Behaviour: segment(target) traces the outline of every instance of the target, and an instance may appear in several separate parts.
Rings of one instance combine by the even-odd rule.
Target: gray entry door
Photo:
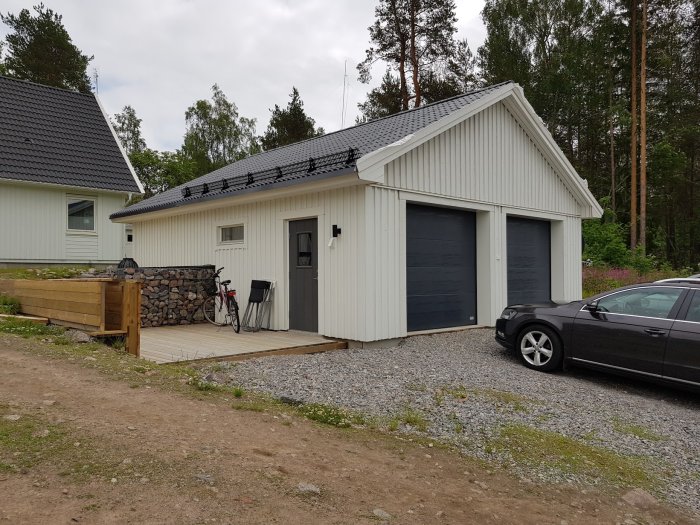
[[[476,244],[475,213],[454,209],[408,204],[406,229],[407,249],[407,331],[416,331],[476,324]]]
[[[507,268],[508,304],[530,304],[547,302],[551,301],[551,245],[550,222],[547,221],[507,217]]]
[[[289,259],[290,281],[289,291],[290,329],[314,332],[318,332],[318,250],[317,219],[308,219],[289,221]]]

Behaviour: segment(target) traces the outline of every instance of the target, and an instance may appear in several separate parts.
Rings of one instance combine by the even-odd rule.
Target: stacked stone
[[[141,322],[143,327],[149,327],[167,325],[182,325],[205,322],[200,308],[207,296],[205,289],[207,282],[212,282],[214,271],[214,266],[199,266],[195,267],[179,267],[155,268],[151,267],[118,269],[115,274],[118,279],[131,280],[143,283],[142,289]]]

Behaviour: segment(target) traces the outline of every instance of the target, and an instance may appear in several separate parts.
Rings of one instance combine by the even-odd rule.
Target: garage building
[[[397,338],[411,333],[474,325],[493,325],[506,304],[581,298],[581,219],[601,216],[601,208],[530,106],[518,85],[507,82],[249,157],[111,215],[113,221],[133,223],[134,259],[143,266],[216,264],[246,299],[251,279],[264,279],[276,283],[270,328],[312,331],[330,337],[366,342]]]

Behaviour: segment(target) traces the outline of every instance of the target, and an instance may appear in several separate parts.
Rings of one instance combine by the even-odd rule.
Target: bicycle
[[[217,269],[213,277],[214,281],[206,291],[211,294],[205,300],[202,306],[203,315],[208,322],[217,326],[223,326],[230,323],[236,334],[240,332],[239,308],[236,296],[236,290],[229,290],[228,286],[231,282],[230,280],[220,281],[220,274],[224,267]],[[220,320],[223,314],[223,322],[217,321],[217,315]]]

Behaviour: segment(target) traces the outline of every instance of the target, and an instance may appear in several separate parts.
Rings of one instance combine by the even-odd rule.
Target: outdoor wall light
[[[332,225],[332,237],[335,238],[336,238],[341,234],[342,230],[336,224]]]

